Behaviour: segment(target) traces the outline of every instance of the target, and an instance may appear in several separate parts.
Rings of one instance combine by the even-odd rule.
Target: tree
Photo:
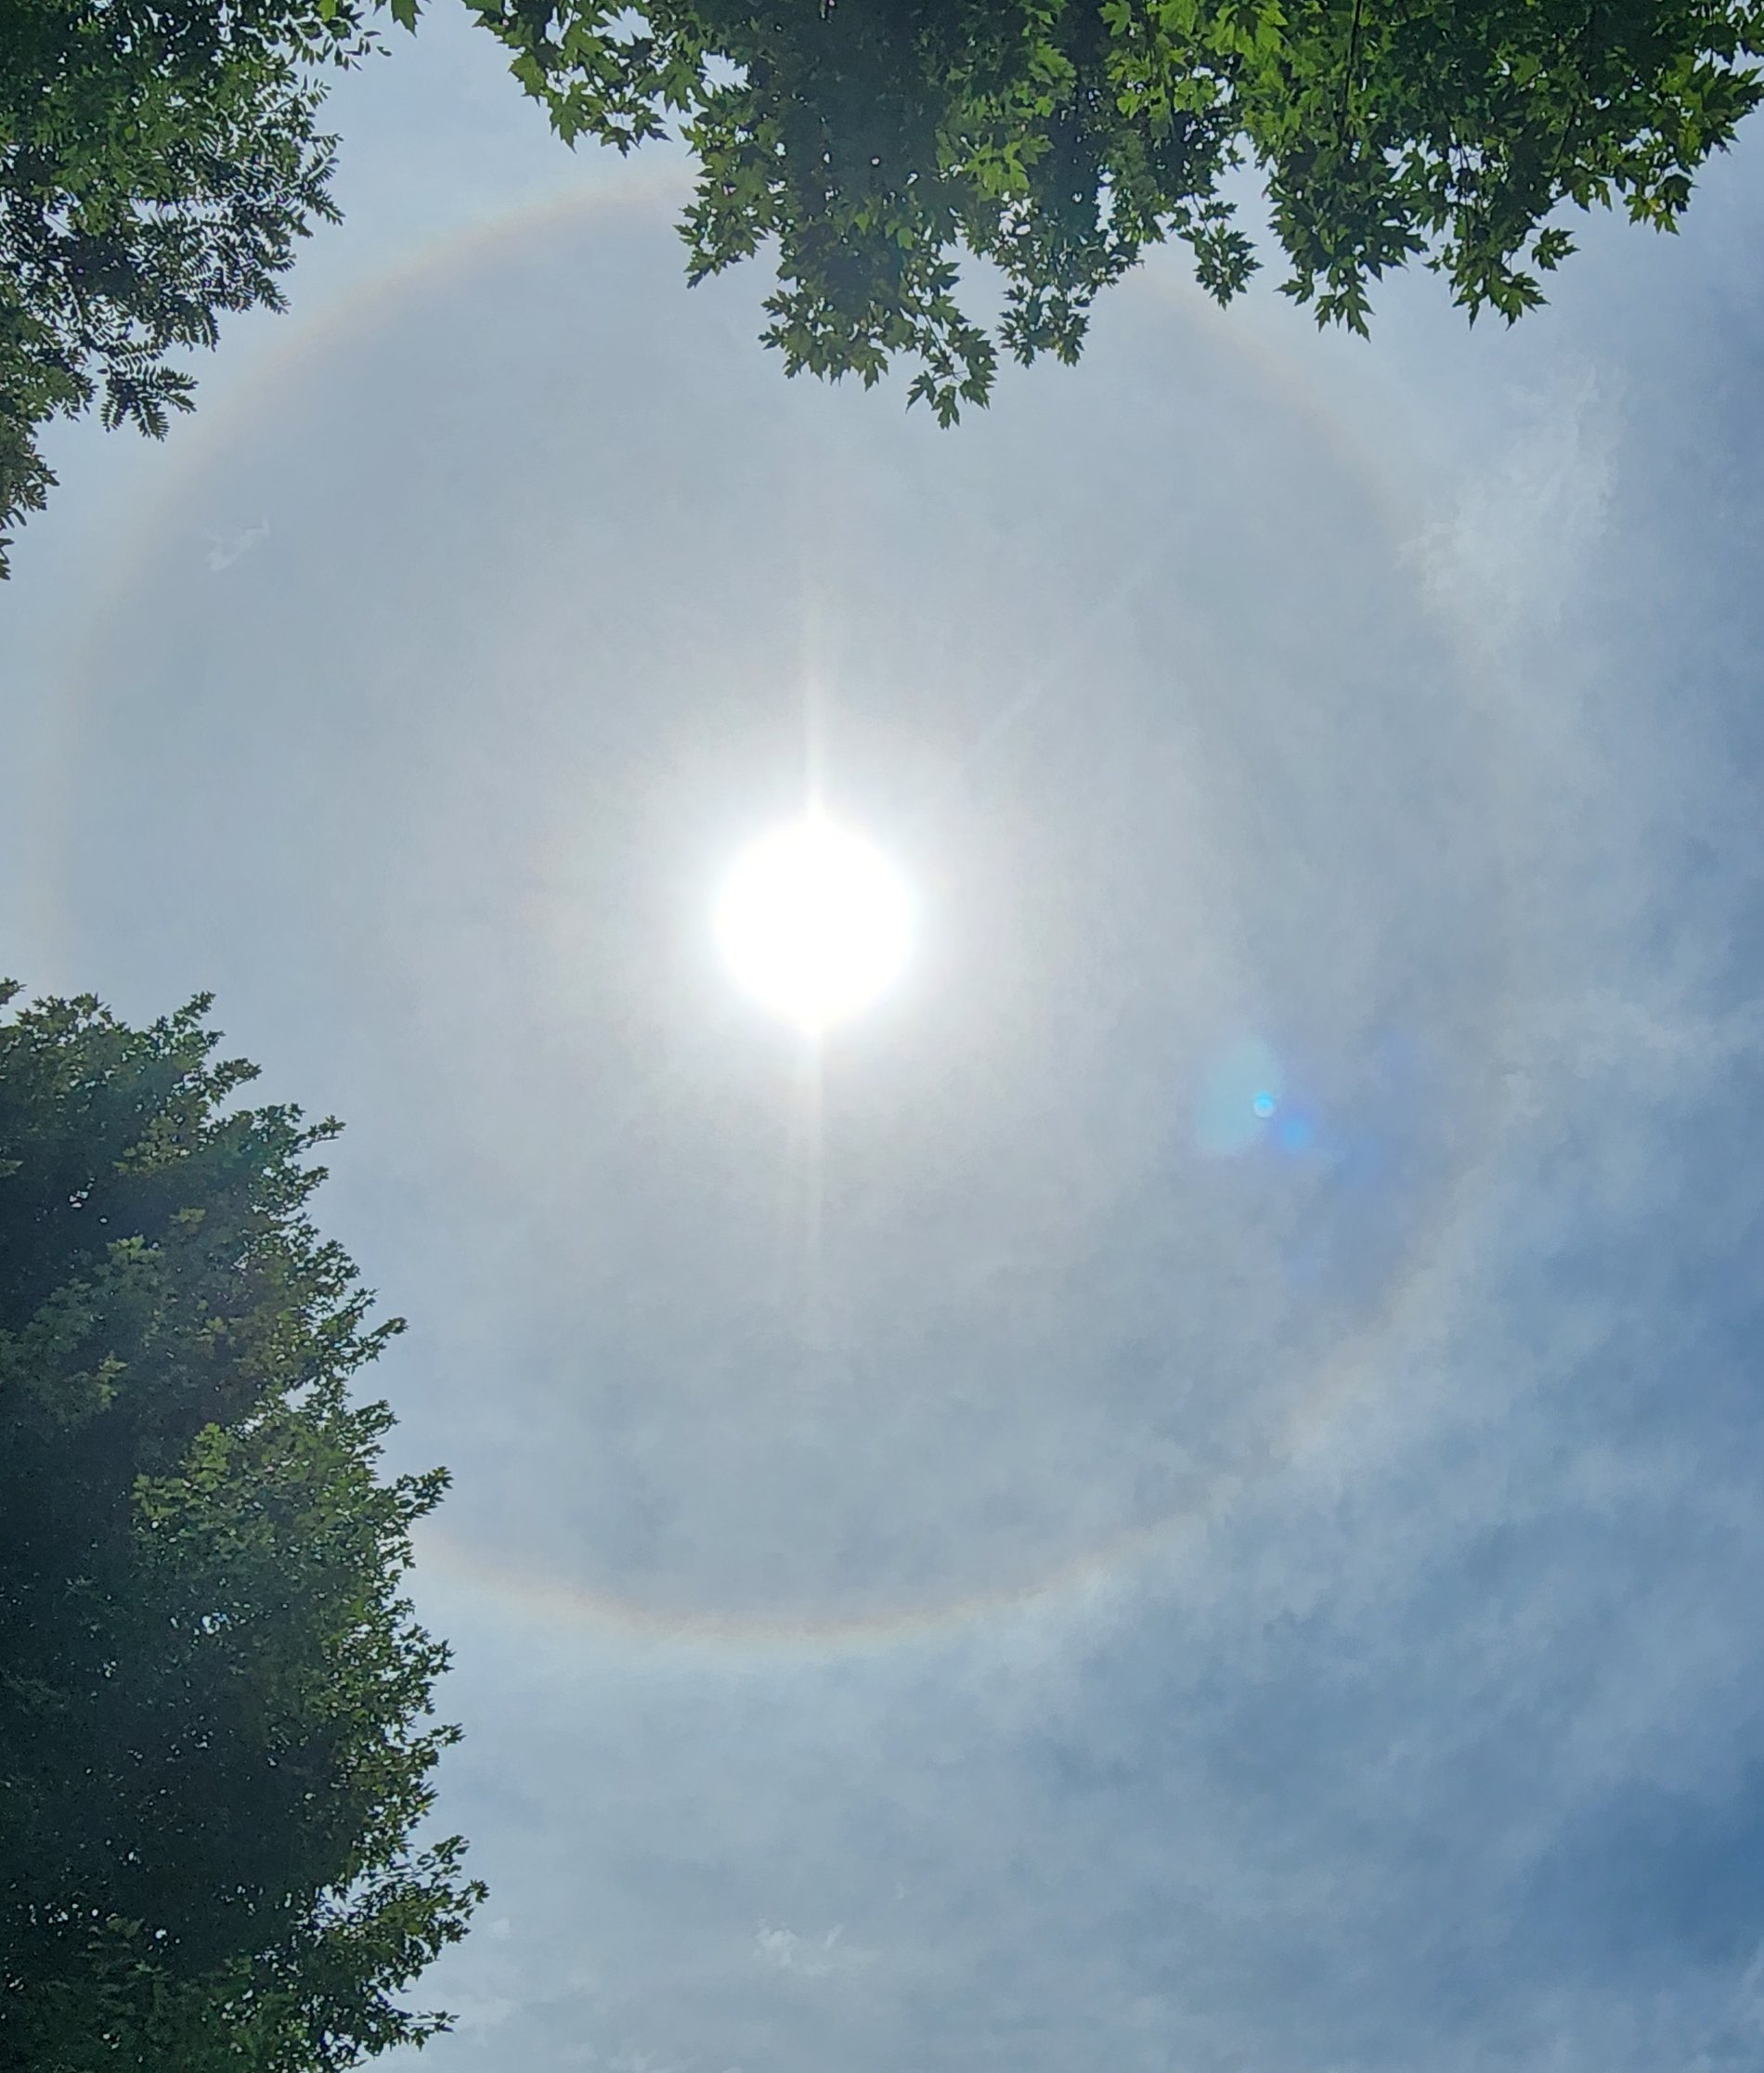
[[[51,2073],[123,2067],[133,2073],[326,2073],[447,2026],[396,1998],[444,1945],[460,1937],[481,1889],[463,1879],[459,1837],[422,1844],[436,1758],[454,1732],[430,1721],[431,1689],[447,1658],[398,1593],[412,1524],[439,1500],[442,1472],[382,1480],[375,1468],[389,1410],[351,1401],[348,1383],[400,1325],[372,1325],[352,1263],[311,1227],[305,1205],[324,1173],[306,1156],[338,1126],[304,1127],[297,1109],[230,1103],[253,1069],[213,1060],[204,998],[145,1030],[130,1029],[84,998],[39,1003],[0,1029],[0,2067]]]
[[[170,410],[189,408],[192,379],[175,356],[215,342],[220,314],[282,303],[277,281],[315,219],[335,219],[329,191],[334,140],[316,130],[321,63],[349,63],[370,41],[348,0],[0,0],[0,577],[6,573],[5,530],[42,505],[54,478],[39,448],[40,427],[98,403],[104,421],[162,436]]]
[[[1283,290],[1330,321],[1367,330],[1371,282],[1413,259],[1437,269],[1472,318],[1486,307],[1511,320],[1542,299],[1539,280],[1574,249],[1560,209],[1622,203],[1635,219],[1671,230],[1688,204],[1693,175],[1759,99],[1764,6],[1717,0],[467,0],[512,54],[512,71],[567,141],[590,136],[627,151],[674,118],[700,164],[696,194],[682,226],[694,280],[775,241],[780,280],[765,336],[788,369],[875,382],[897,356],[915,366],[911,392],[947,422],[990,394],[1001,347],[1019,359],[1078,356],[1093,300],[1159,240],[1187,244],[1200,285],[1223,303],[1241,290],[1256,262],[1226,186],[1239,166],[1259,175],[1288,272]],[[955,296],[962,248],[995,266],[1005,292],[1002,317],[990,328],[966,315]]]
[[[1363,333],[1374,282],[1412,261],[1438,269],[1471,318],[1490,308],[1511,321],[1542,299],[1541,279],[1574,250],[1563,211],[1621,205],[1638,221],[1674,229],[1699,169],[1759,100],[1764,0],[468,0],[564,138],[630,149],[675,125],[698,162],[697,192],[682,225],[694,280],[772,247],[780,274],[764,336],[790,371],[875,381],[897,359],[943,423],[989,397],[1000,356],[1078,357],[1095,298],[1161,240],[1184,242],[1204,290],[1228,303],[1257,265],[1233,198],[1259,179],[1291,296]],[[50,478],[34,439],[41,422],[101,399],[105,419],[157,433],[190,391],[177,352],[214,341],[218,312],[278,301],[276,281],[313,219],[328,215],[331,141],[314,129],[321,63],[351,60],[375,42],[374,11],[414,27],[422,0],[0,0],[0,525],[40,505]],[[963,253],[990,263],[1003,287],[1002,312],[981,322],[957,296]]]

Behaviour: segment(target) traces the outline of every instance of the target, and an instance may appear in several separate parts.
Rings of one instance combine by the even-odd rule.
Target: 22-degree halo
[[[898,974],[910,952],[913,902],[901,876],[869,841],[814,811],[756,840],[737,857],[717,901],[713,926],[724,961],[739,983],[765,1007],[811,1035],[858,1012],[876,998]]]

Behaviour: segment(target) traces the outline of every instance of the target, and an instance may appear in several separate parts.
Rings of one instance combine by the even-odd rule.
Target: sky
[[[1764,932],[1760,762],[1764,129],[1710,172],[1680,239],[1595,222],[1549,308],[1512,330],[1465,327],[1425,275],[1383,288],[1372,343],[1320,335],[1265,284],[1222,315],[1161,254],[1103,305],[1083,365],[1005,372],[993,408],[947,434],[881,390],[793,383],[756,343],[762,271],[685,289],[674,158],[570,156],[506,77],[489,40],[444,11],[333,96],[346,220],[302,254],[287,315],[236,322],[167,443],[65,427],[52,506],[22,532],[0,606],[0,963],[34,992],[91,991],[139,1019],[204,990],[264,1095],[346,1119],[318,1214],[410,1329],[374,1373],[400,1417],[391,1463],[453,1469],[412,1577],[422,1617],[454,1644],[441,1822],[466,1833],[491,1898],[419,1996],[458,2012],[429,2073],[1745,2073],[1764,2063],[1764,1442],[1758,1374]],[[914,885],[919,940],[901,984],[810,1056],[728,982],[710,936],[719,876],[744,843],[798,809],[810,772]]]

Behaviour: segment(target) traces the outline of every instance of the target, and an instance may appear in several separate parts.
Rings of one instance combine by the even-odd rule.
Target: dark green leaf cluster
[[[1224,303],[1242,289],[1256,261],[1230,199],[1235,171],[1260,180],[1288,270],[1283,289],[1328,321],[1364,331],[1379,278],[1413,260],[1439,270],[1471,317],[1490,307],[1511,320],[1542,299],[1541,279],[1574,249],[1563,211],[1614,205],[1663,230],[1677,227],[1698,170],[1759,100],[1762,0],[469,0],[563,136],[631,148],[674,128],[696,159],[697,189],[682,226],[694,280],[768,247],[778,266],[766,334],[789,370],[875,382],[897,359],[912,368],[911,393],[947,423],[990,394],[1001,356],[1077,357],[1096,297],[1159,241],[1186,244],[1203,289]],[[220,312],[279,303],[278,279],[314,218],[328,217],[331,141],[316,129],[320,62],[351,60],[370,44],[372,10],[414,26],[422,0],[0,0],[0,528],[40,505],[51,480],[36,438],[45,421],[99,403],[106,421],[160,433],[191,391],[180,353],[213,343]],[[1002,311],[979,318],[958,294],[964,254],[990,263],[1003,290]]]
[[[990,393],[999,355],[1076,356],[1095,297],[1160,240],[1184,241],[1204,289],[1223,302],[1241,289],[1254,263],[1224,187],[1236,166],[1260,174],[1290,270],[1284,289],[1328,320],[1365,330],[1372,282],[1413,258],[1440,270],[1471,317],[1490,306],[1511,319],[1540,299],[1539,279],[1573,249],[1558,210],[1621,201],[1637,220],[1674,227],[1697,169],[1759,99],[1760,7],[1702,0],[468,0],[513,54],[513,71],[568,141],[590,136],[626,150],[674,123],[700,165],[696,195],[683,224],[694,279],[772,243],[780,273],[767,335],[789,369],[875,382],[897,355],[914,364],[913,389],[946,422]],[[1005,305],[993,327],[970,318],[955,296],[963,250],[997,266]]]
[[[45,421],[98,404],[105,421],[162,435],[171,410],[189,408],[191,379],[175,356],[214,343],[221,313],[281,304],[278,280],[313,219],[335,217],[328,191],[333,141],[316,129],[320,61],[346,61],[365,46],[354,6],[324,0],[0,0],[0,533],[43,503],[53,479],[37,439]]]
[[[369,1299],[345,1255],[313,1231],[305,1205],[324,1173],[307,1156],[336,1126],[306,1127],[292,1108],[242,1108],[228,1099],[253,1070],[213,1060],[203,1001],[139,1031],[84,999],[40,1003],[0,1028],[0,2067],[62,2073],[121,2066],[149,2073],[248,2067],[266,2073],[325,2073],[445,2025],[400,2006],[398,1993],[464,1925],[478,1891],[463,1880],[457,1837],[421,1848],[436,1757],[454,1733],[430,1720],[431,1689],[447,1658],[399,1595],[411,1527],[441,1496],[442,1473],[382,1480],[375,1468],[389,1411],[351,1400],[348,1380],[400,1327],[368,1322]]]

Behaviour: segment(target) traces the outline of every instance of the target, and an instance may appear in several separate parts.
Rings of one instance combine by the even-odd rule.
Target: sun
[[[715,906],[714,931],[724,960],[738,982],[768,1009],[812,1035],[857,1012],[882,992],[904,965],[912,941],[912,901],[901,875],[868,840],[814,811],[752,842],[733,864]]]

